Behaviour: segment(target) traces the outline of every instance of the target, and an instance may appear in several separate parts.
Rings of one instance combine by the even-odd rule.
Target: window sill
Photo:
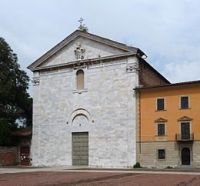
[[[179,110],[187,110],[192,108],[189,107],[187,108],[179,108]]]
[[[157,141],[159,141],[163,142],[168,141],[168,136],[166,135],[164,136],[155,136],[155,141],[159,142]]]
[[[159,158],[156,160],[161,161],[166,161],[166,158],[160,159]]]
[[[76,93],[81,94],[85,92],[88,92],[88,89],[84,89],[80,90],[73,90],[73,93]]]
[[[155,112],[157,112],[168,111],[165,109],[163,110],[155,110]]]
[[[155,135],[155,137],[162,137],[160,138],[164,137],[167,137],[166,133],[165,135]]]

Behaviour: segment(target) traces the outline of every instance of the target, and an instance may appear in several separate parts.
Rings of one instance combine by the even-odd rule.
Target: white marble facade
[[[123,168],[132,167],[136,162],[136,99],[134,89],[139,84],[137,67],[138,65],[138,58],[134,55],[121,58],[112,58],[101,62],[101,57],[114,56],[125,52],[121,49],[82,37],[78,37],[40,64],[37,66],[42,67],[54,66],[74,61],[74,65],[44,70],[33,70],[34,74],[33,99],[33,132],[31,152],[32,166],[72,166],[72,132],[89,132],[89,167],[118,168]],[[85,85],[83,90],[76,90],[76,71],[81,68],[84,72],[84,81]],[[81,60],[77,60],[74,52],[77,46],[84,48],[84,61],[83,65],[78,65]],[[99,57],[99,61],[92,62],[88,63],[87,60]],[[134,69],[129,70],[131,65]]]

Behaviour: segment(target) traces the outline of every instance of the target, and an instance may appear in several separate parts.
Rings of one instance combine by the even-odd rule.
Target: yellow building
[[[138,117],[137,140],[138,161],[145,167],[160,167],[158,168],[168,167],[187,166],[200,167],[200,81],[195,81],[191,82],[186,82],[153,87],[145,88],[137,88],[138,104]]]

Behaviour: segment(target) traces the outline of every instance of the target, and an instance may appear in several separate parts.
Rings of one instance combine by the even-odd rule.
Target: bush
[[[174,167],[168,166],[167,165],[166,169],[172,169]]]
[[[132,167],[135,168],[141,168],[141,166],[139,162],[135,162],[137,163]]]

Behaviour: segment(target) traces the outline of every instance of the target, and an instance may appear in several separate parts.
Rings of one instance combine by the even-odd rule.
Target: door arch
[[[190,160],[191,162],[190,157],[190,149],[188,148],[183,148],[181,151],[181,157],[182,165],[190,165]]]

